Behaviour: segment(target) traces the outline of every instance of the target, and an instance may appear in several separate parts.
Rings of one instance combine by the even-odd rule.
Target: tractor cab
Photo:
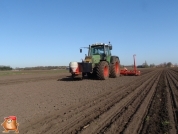
[[[89,49],[88,56],[93,59],[92,60],[93,62],[91,63],[96,64],[100,62],[100,61],[104,61],[104,60],[109,62],[111,61],[109,61],[111,56],[111,51],[109,50],[112,50],[112,46],[107,44],[102,43],[98,43],[96,44],[91,44],[93,45],[89,46]]]
[[[109,60],[110,60],[111,55],[112,45],[109,44],[111,43],[107,44],[101,43],[97,43],[95,44],[89,45],[88,50],[88,56],[85,56],[85,58],[84,62],[92,63],[93,65],[93,66],[103,60],[110,62]],[[79,51],[82,52],[82,50]]]
[[[95,55],[102,55],[100,56],[104,55],[106,56],[111,55],[111,53],[108,45],[104,44],[100,45],[92,45],[89,50],[90,51],[89,54],[90,56]]]

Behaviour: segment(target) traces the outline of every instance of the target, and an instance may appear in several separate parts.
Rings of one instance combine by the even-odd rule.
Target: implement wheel
[[[97,79],[101,80],[105,80],[108,79],[109,75],[109,66],[107,62],[105,61],[101,61],[98,65],[96,69],[96,73]]]

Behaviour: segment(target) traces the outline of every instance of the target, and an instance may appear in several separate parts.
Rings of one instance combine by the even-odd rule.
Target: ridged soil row
[[[43,129],[42,133],[54,132],[55,133],[78,133],[85,128],[89,123],[90,122],[96,119],[103,113],[107,111],[117,103],[130,94],[134,93],[134,92],[137,88],[137,87],[145,85],[151,82],[152,80],[159,72],[155,71],[152,72],[142,77],[141,76],[139,81],[134,81],[128,85],[123,86],[123,87],[118,89],[118,88],[108,91],[89,102],[82,103],[80,106],[74,106],[76,107],[70,109],[69,112],[64,113],[64,115],[59,118],[56,118],[56,115],[49,118],[43,123],[48,124],[47,128],[45,130]],[[58,124],[60,124],[60,127],[58,127]]]
[[[141,129],[139,133],[141,134],[154,133],[160,133],[160,134],[164,133],[168,133],[170,129],[170,126],[168,122],[169,120],[169,113],[168,106],[166,106],[171,104],[168,104],[169,100],[168,101],[167,83],[166,78],[167,80],[167,76],[166,74],[167,70],[164,70],[162,74],[161,75],[160,79],[156,88],[156,91],[148,109],[148,111],[147,115],[146,115],[143,123],[143,127]]]
[[[41,119],[34,123],[29,126],[29,128],[38,129],[42,133],[78,133],[82,131],[83,129],[87,128],[89,123],[97,119],[100,115],[104,113],[113,107],[117,103],[129,95],[134,93],[136,89],[139,89],[139,87],[150,83],[154,77],[158,75],[159,73],[158,71],[154,71],[152,72],[147,74],[141,77],[136,81],[132,81],[130,84],[122,86],[122,87],[108,90],[102,94],[96,97],[96,98],[86,102],[81,102],[81,104],[72,107],[63,113],[64,114],[58,113],[54,114],[53,116],[45,117],[45,119]],[[24,131],[25,133],[29,132],[27,126]]]
[[[175,71],[171,71],[169,70],[167,74],[168,75],[167,80],[167,82],[169,90],[170,96],[169,94],[171,101],[172,111],[172,113],[170,109],[170,114],[174,115],[173,116],[174,120],[171,118],[170,121],[170,126],[173,128],[169,131],[171,132],[171,131],[175,132],[175,128],[177,133],[178,133],[178,73],[175,74]],[[172,117],[171,115],[170,118],[171,117]]]
[[[107,126],[102,126],[102,129],[101,129],[97,132],[102,133],[129,133],[136,134],[142,122],[142,118],[143,118],[148,105],[152,96],[154,92],[154,89],[160,76],[160,73],[159,73],[148,83],[143,84],[143,85],[137,93],[136,91],[134,95],[133,93],[133,97],[129,96],[131,98],[125,98],[126,104],[122,106],[122,103],[125,101],[122,101],[116,105],[115,106],[115,111],[116,113],[112,116],[111,120],[107,119],[106,121],[109,121]],[[119,109],[121,106],[121,110]],[[111,110],[114,111],[114,109]],[[138,123],[135,123],[136,122]]]
[[[104,96],[102,99],[101,97],[99,102],[98,103],[95,99],[95,103],[88,105],[90,107],[86,107],[79,112],[75,113],[74,119],[71,120],[69,125],[68,122],[67,124],[63,130],[59,132],[66,133],[78,133],[88,127],[90,123],[99,118],[99,116],[103,114],[109,110],[113,107],[114,107],[116,103],[121,102],[125,98],[130,98],[130,97],[138,92],[140,91],[138,90],[142,90],[145,85],[150,83],[153,79],[157,73],[154,75],[148,75],[152,77],[146,77],[140,81],[134,82],[135,85],[122,88],[116,90],[107,96]],[[82,115],[86,118],[82,118],[81,116]],[[88,129],[90,130],[90,126]],[[92,126],[92,130],[94,129]],[[140,84],[141,83],[143,84]],[[91,131],[90,132],[91,134]]]

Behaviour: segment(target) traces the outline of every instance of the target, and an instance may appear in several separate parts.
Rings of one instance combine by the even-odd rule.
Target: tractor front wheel
[[[104,80],[108,79],[109,75],[109,66],[107,62],[105,61],[101,61],[98,65],[96,69],[96,74],[98,79],[100,80]]]

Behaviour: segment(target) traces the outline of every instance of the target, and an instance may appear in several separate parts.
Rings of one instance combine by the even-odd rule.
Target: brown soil
[[[141,76],[124,76],[117,78],[110,78],[104,81],[88,79],[80,80],[72,80],[69,76],[70,74],[62,73],[64,74],[40,74],[12,76],[4,76],[0,77],[0,106],[1,104],[0,116],[3,123],[3,118],[12,115],[17,116],[17,122],[20,124],[18,132],[28,134],[43,133],[57,133],[55,134],[64,133],[80,133],[84,134],[93,133],[93,134],[100,133],[114,134],[123,133],[131,134],[160,133],[158,134],[168,133],[172,134],[177,133],[178,95],[178,69],[142,69],[141,72],[142,72]],[[3,131],[2,126],[0,131]]]

